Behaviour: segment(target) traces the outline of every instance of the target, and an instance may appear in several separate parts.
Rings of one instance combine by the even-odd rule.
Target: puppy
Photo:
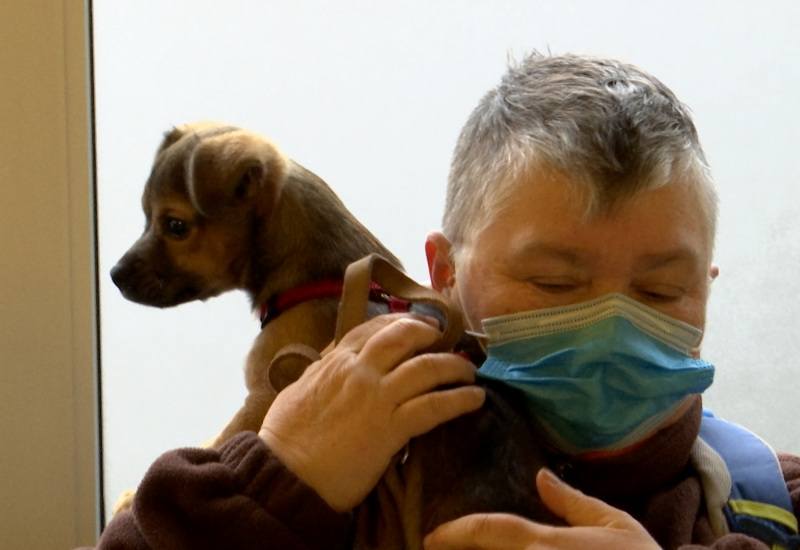
[[[208,121],[179,126],[166,133],[157,151],[153,167],[141,198],[146,220],[144,232],[111,270],[111,278],[126,299],[148,306],[170,307],[194,300],[204,300],[230,290],[243,290],[250,297],[253,308],[262,311],[263,330],[258,334],[245,363],[245,379],[248,395],[241,409],[209,446],[218,447],[239,431],[258,430],[276,393],[266,377],[271,358],[287,344],[302,344],[320,351],[333,339],[342,278],[347,265],[374,252],[400,266],[399,260],[351,214],[324,181],[285,155],[275,144],[254,132]],[[130,497],[124,495],[115,511],[129,507]]]

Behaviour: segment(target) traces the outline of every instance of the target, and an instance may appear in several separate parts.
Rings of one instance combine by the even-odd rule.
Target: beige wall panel
[[[0,5],[0,73],[3,79],[0,95],[0,173],[3,188],[0,203],[0,310],[0,441],[0,548],[67,548],[95,542],[97,519],[94,371],[96,366],[93,261],[93,235],[88,96],[87,15],[83,2],[7,0]]]

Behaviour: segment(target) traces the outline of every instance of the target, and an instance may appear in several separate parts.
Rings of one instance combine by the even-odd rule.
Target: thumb
[[[609,505],[598,499],[586,495],[563,482],[550,469],[542,468],[537,474],[536,481],[537,489],[544,504],[554,513],[563,519],[571,526],[630,528],[638,523],[628,514]]]

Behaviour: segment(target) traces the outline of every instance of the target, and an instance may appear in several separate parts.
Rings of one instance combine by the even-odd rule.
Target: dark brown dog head
[[[127,299],[146,305],[167,307],[198,299],[202,300],[232,289],[243,288],[249,265],[256,224],[269,215],[289,169],[290,161],[276,146],[261,136],[235,127],[206,122],[180,126],[167,133],[157,152],[151,174],[144,189],[142,204],[146,219],[144,232],[111,271],[111,278]]]

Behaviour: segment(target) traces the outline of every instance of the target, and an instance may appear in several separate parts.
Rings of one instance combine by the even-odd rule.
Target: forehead
[[[183,139],[158,154],[144,188],[141,199],[141,205],[147,219],[153,218],[166,211],[179,210],[185,215],[193,212],[186,180],[186,161],[196,144],[191,140]]]
[[[692,245],[702,256],[710,255],[713,248],[713,232],[707,209],[696,185],[675,182],[624,197],[611,204],[599,204],[596,197],[567,177],[559,174],[548,173],[529,176],[508,185],[503,198],[489,213],[482,232],[510,242],[514,240],[528,241],[584,243],[588,246],[603,247],[606,242],[611,246],[621,246],[627,242],[634,243],[645,248],[648,242],[657,247]]]
[[[148,201],[156,200],[160,197],[175,195],[187,196],[186,167],[187,161],[199,142],[195,136],[185,136],[160,152],[155,159],[151,172],[145,186],[143,200]]]

